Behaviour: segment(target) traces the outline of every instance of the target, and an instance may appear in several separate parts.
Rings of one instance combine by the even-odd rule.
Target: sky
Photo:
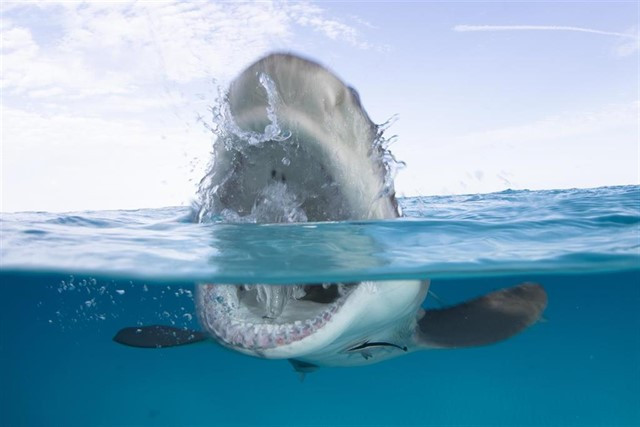
[[[376,124],[396,118],[387,135],[398,135],[390,149],[407,164],[396,176],[396,192],[402,196],[482,193],[514,189],[584,188],[611,185],[640,184],[639,77],[639,4],[635,2],[204,2],[65,2],[3,2],[0,7],[1,77],[1,211],[66,211],[139,208],[189,205],[211,156],[213,137],[202,122],[210,120],[209,109],[235,75],[270,51],[295,52],[324,64],[360,93],[362,103]]]

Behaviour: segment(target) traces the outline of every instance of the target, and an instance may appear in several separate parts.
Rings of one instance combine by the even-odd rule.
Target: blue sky
[[[638,77],[638,2],[302,2],[222,3],[218,2],[20,3],[3,2],[0,24],[2,31],[2,211],[116,209],[189,204],[210,156],[212,137],[195,118],[205,116],[218,91],[243,68],[271,50],[292,51],[322,62],[359,91],[364,105],[374,121],[382,123],[395,114],[399,117],[388,133],[399,135],[392,151],[408,165],[397,175],[396,188],[400,194],[457,194],[519,189],[586,187],[639,183]]]

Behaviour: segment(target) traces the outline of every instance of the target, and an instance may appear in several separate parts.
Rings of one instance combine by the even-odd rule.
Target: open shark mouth
[[[228,346],[257,351],[287,345],[305,338],[313,334],[330,322],[333,316],[343,305],[358,284],[331,283],[333,284],[276,286],[270,285],[217,285],[207,284],[198,286],[198,298],[200,321],[217,339]]]

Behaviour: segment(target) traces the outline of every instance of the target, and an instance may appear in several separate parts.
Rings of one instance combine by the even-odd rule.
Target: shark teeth
[[[236,295],[239,287],[234,285],[208,285],[201,285],[201,303],[207,307],[200,311],[206,314],[200,317],[204,327],[220,341],[227,345],[252,350],[262,350],[290,344],[303,339],[314,333],[327,324],[343,304],[349,292],[346,287],[340,289],[341,296],[335,301],[325,307],[310,318],[294,320],[284,323],[274,323],[273,320],[265,317],[262,319],[256,318],[259,322],[244,320],[241,306]],[[288,304],[295,304],[296,294],[293,286],[279,286],[257,285],[262,287],[258,290],[259,298],[275,298],[276,311],[279,310],[280,298],[286,295],[289,299],[283,305],[282,309]],[[263,288],[289,288],[281,295],[273,295],[271,290]],[[244,290],[253,289],[256,285],[248,286],[244,285],[239,288]],[[275,290],[276,294],[283,289]]]

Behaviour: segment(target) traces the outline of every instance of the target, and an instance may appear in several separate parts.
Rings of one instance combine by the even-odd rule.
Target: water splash
[[[262,190],[253,207],[249,218],[254,222],[285,223],[307,222],[307,216],[295,196],[288,191],[286,184],[276,182],[267,186]]]
[[[381,161],[385,169],[383,188],[378,197],[380,198],[390,196],[395,193],[394,182],[395,177],[398,171],[402,169],[406,166],[405,162],[397,160],[390,150],[390,146],[397,141],[398,135],[385,136],[388,130],[398,119],[398,115],[394,115],[385,122],[376,126],[376,136],[373,142],[374,151],[372,155],[377,155]]]
[[[291,132],[284,132],[281,127],[278,120],[278,108],[281,102],[276,86],[272,79],[264,73],[260,73],[259,82],[266,92],[267,98],[267,103],[266,112],[269,122],[262,132],[249,131],[241,129],[235,122],[227,95],[219,95],[215,105],[211,107],[213,126],[208,128],[213,132],[215,137],[220,141],[229,149],[237,148],[242,149],[244,145],[255,146],[269,142],[281,142],[285,141],[291,137]]]
[[[267,74],[261,73],[258,80],[266,92],[268,104],[266,110],[269,121],[262,132],[249,131],[241,129],[234,120],[227,94],[223,94],[219,87],[217,100],[210,109],[211,115],[211,123],[207,123],[203,118],[199,118],[200,122],[214,135],[214,153],[216,146],[222,145],[226,151],[237,150],[242,153],[247,147],[256,146],[270,142],[283,142],[291,138],[291,132],[283,132],[278,120],[278,107],[281,101],[275,83]],[[217,167],[215,154],[204,176],[199,183],[198,194],[198,200],[194,208],[197,222],[206,222],[210,221],[222,213],[222,209],[215,209],[215,196],[219,193],[226,182],[230,179],[234,172],[233,168],[229,169],[223,176],[218,178],[216,173]],[[227,211],[224,219],[238,219],[239,215]],[[283,157],[283,165],[288,160]]]

